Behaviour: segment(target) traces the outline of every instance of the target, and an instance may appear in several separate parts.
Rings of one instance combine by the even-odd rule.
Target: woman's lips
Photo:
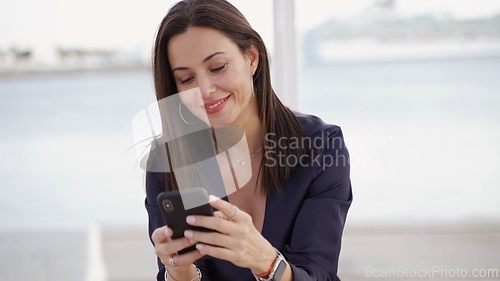
[[[205,110],[207,114],[214,114],[222,110],[227,101],[230,97],[231,96],[227,96],[227,97],[209,102],[205,103],[204,106]]]

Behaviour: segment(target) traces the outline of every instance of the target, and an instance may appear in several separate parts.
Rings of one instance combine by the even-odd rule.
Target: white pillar
[[[292,110],[297,110],[296,93],[296,81],[297,77],[296,72],[296,61],[294,29],[294,0],[274,0],[275,41],[275,47],[273,60],[275,67],[275,71],[273,79],[273,85],[276,92],[282,102]]]

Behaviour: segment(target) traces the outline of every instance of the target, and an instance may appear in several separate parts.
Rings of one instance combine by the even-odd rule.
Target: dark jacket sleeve
[[[284,254],[290,264],[296,281],[316,280],[320,281],[333,280],[339,280],[337,276],[337,270],[343,230],[348,210],[352,201],[352,194],[350,176],[349,155],[344,143],[341,130],[337,127],[328,137],[321,152],[317,156],[313,170],[312,181],[307,191],[306,197],[296,219],[289,244],[284,247]]]

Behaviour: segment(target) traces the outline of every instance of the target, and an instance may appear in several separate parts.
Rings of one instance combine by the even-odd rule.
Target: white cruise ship
[[[368,62],[391,61],[404,61],[485,57],[500,56],[500,15],[495,17],[475,19],[456,19],[451,16],[422,15],[417,17],[407,18],[398,15],[395,0],[386,0],[377,2],[357,17],[347,20],[333,19],[313,29],[306,34],[301,47],[307,63],[317,63]]]

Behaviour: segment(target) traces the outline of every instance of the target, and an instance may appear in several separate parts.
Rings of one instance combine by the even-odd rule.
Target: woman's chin
[[[225,118],[221,116],[222,117],[215,118],[211,118],[209,117],[210,126],[214,128],[222,127],[230,125],[234,124],[233,123],[233,121],[228,118]]]

